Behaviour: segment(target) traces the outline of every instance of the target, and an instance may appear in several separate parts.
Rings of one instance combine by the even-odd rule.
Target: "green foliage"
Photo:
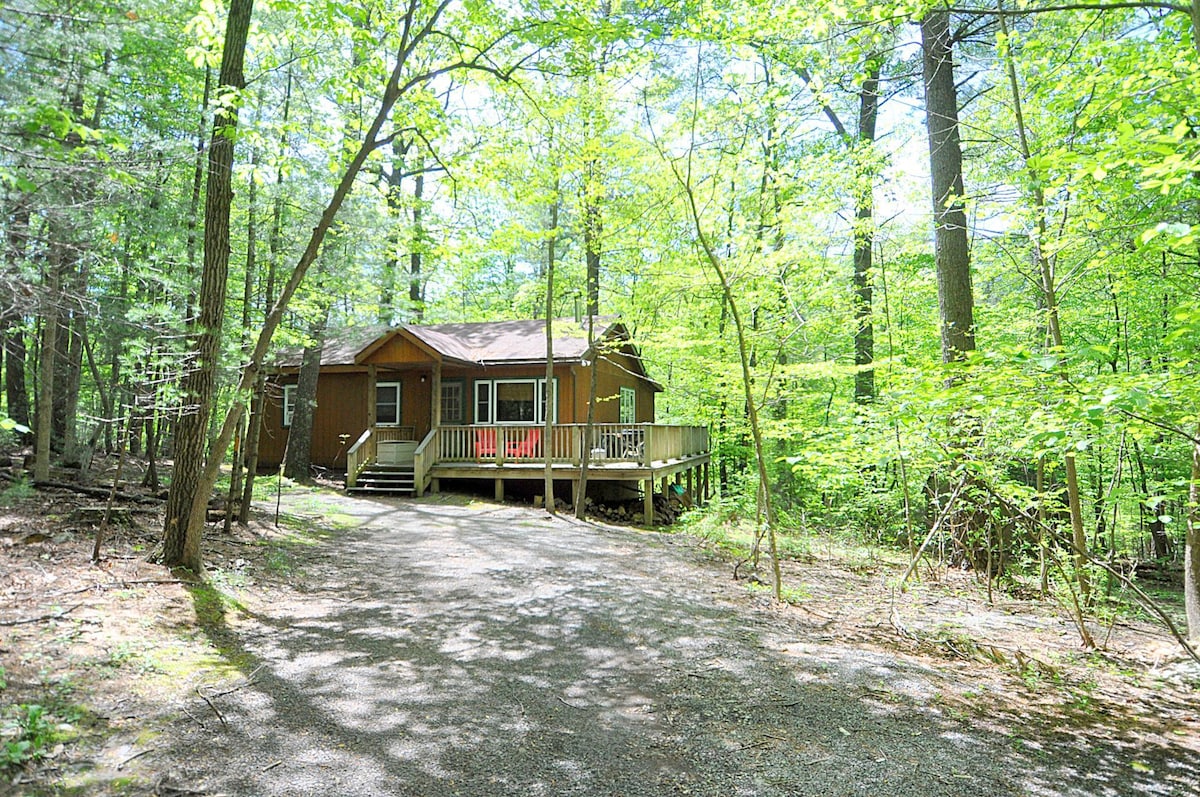
[[[17,505],[27,501],[35,495],[35,488],[29,480],[21,478],[4,487],[0,492],[0,507],[9,507]]]
[[[0,739],[3,739],[3,746],[0,750],[0,769],[8,770],[43,758],[49,751],[56,739],[56,731],[55,724],[42,705],[35,704],[20,704],[9,707],[5,713],[0,728]]]
[[[399,78],[407,87],[322,250],[320,265],[289,308],[278,344],[301,345],[330,301],[333,325],[494,319],[540,315],[548,242],[556,244],[556,312],[572,316],[586,289],[585,230],[595,235],[601,257],[601,312],[621,312],[662,392],[655,400],[659,420],[709,425],[719,500],[690,522],[731,550],[744,551],[758,512],[749,431],[730,311],[704,260],[673,169],[684,171],[747,322],[752,388],[771,459],[768,479],[788,546],[812,529],[870,545],[912,545],[928,531],[938,511],[930,491],[970,475],[968,496],[986,521],[966,542],[986,546],[989,532],[1009,534],[1009,573],[1023,579],[1039,566],[1032,515],[1063,531],[1063,457],[1079,461],[1090,546],[1107,557],[1148,556],[1152,524],[1179,543],[1200,401],[1200,279],[1195,268],[1200,151],[1195,97],[1200,71],[1186,14],[1126,9],[1032,13],[973,37],[955,52],[969,74],[967,191],[972,220],[978,351],[959,364],[941,363],[936,270],[930,244],[920,116],[899,106],[921,104],[905,28],[928,3],[773,4],[737,0],[698,7],[490,3],[451,4]],[[54,252],[80,253],[63,267],[64,291],[94,351],[79,362],[78,433],[132,405],[167,413],[187,402],[176,390],[187,342],[185,311],[194,303],[198,233],[192,222],[196,143],[205,136],[217,95],[202,108],[206,71],[218,64],[224,8],[215,1],[189,7],[156,0],[138,11],[90,2],[68,19],[40,1],[29,15],[0,10],[0,65],[9,79],[0,118],[7,267],[17,297],[38,297]],[[239,129],[230,285],[227,328],[258,328],[363,131],[391,69],[406,17],[354,2],[276,2],[257,8]],[[874,401],[856,405],[852,235],[873,232]],[[870,143],[852,141],[864,78],[877,66],[886,87],[880,135]],[[32,345],[46,308],[30,299],[4,333]],[[219,379],[226,385],[244,358],[242,335],[227,334]],[[426,80],[432,70],[481,53],[480,68]],[[1047,274],[1055,297],[1062,344],[1050,343]],[[873,185],[876,213],[870,222],[855,221],[854,210]],[[19,481],[0,494],[0,503],[22,500],[31,488]],[[589,231],[587,212],[597,206],[603,222]]]

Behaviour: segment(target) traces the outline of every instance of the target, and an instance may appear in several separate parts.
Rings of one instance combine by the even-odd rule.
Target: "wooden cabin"
[[[665,493],[671,476],[699,501],[706,492],[709,460],[707,428],[655,424],[655,395],[664,389],[647,374],[625,327],[614,316],[595,319],[594,344],[589,346],[586,328],[570,319],[554,321],[554,380],[547,387],[545,320],[346,329],[329,335],[322,352],[311,452],[313,465],[346,472],[347,490],[384,490],[417,494],[438,489],[445,479],[494,479],[497,498],[503,498],[505,480],[543,478],[546,458],[551,460],[555,478],[569,481],[574,491],[586,463],[589,482],[619,481],[634,483],[644,496],[648,521],[652,518],[651,496],[657,480]],[[300,352],[282,356],[272,380],[259,448],[260,468],[273,469],[283,460],[294,403]],[[596,377],[596,398],[592,430],[586,428],[593,369]],[[551,412],[552,434],[545,436],[545,412]]]

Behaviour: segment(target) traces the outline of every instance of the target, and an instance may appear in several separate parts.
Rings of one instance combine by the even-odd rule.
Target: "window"
[[[483,424],[494,423],[540,423],[545,420],[547,408],[547,398],[544,379],[504,379],[500,380],[476,380],[475,385],[476,405],[475,422]],[[550,409],[551,417],[556,420],[557,411],[556,402],[552,402]],[[557,389],[557,378],[553,385]]]
[[[480,380],[475,383],[476,398],[475,407],[475,419],[476,423],[492,423],[491,410],[491,396],[492,382],[485,380]]]
[[[453,380],[443,380],[441,386],[441,419],[443,424],[461,424],[465,422],[464,410],[465,406],[465,380],[457,379]]]
[[[532,381],[496,381],[495,386],[495,422],[500,423],[532,423],[536,421],[537,385]]]
[[[619,422],[623,424],[629,424],[636,423],[636,392],[633,388],[625,387],[621,387],[619,395]]]
[[[401,382],[381,382],[376,384],[376,399],[375,403],[376,419],[376,424],[382,426],[392,426],[399,425],[401,421]]]
[[[295,407],[296,393],[297,385],[293,384],[283,385],[282,416],[282,423],[283,427],[290,427],[294,413]]]

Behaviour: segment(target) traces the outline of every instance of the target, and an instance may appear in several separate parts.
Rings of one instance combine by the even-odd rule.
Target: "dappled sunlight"
[[[595,794],[822,795],[857,794],[860,786],[882,794],[1160,795],[1200,775],[1200,766],[1188,748],[1113,737],[1111,729],[1030,706],[1024,715],[990,708],[993,684],[982,681],[965,692],[952,672],[910,657],[805,637],[806,622],[793,615],[748,612],[731,602],[709,573],[665,538],[566,522],[512,507],[471,508],[336,498],[339,514],[363,516],[365,525],[314,549],[295,599],[251,609],[235,626],[215,630],[254,673],[253,685],[221,698],[226,726],[218,731],[182,724],[179,743],[229,758],[222,770],[197,762],[193,773],[209,789],[241,794],[284,795],[321,788],[323,793],[440,795]],[[1090,780],[1085,762],[1102,763],[1104,782]],[[256,766],[266,755],[279,765]]]

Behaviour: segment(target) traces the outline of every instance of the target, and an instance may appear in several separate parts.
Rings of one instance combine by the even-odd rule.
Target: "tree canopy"
[[[993,577],[1073,584],[1091,601],[1089,574],[1113,580],[1125,561],[1177,557],[1188,561],[1190,630],[1200,634],[1200,430],[1197,343],[1200,339],[1200,60],[1195,7],[1169,3],[759,2],[436,2],[259,0],[245,28],[244,79],[226,79],[227,19],[239,2],[113,4],[102,0],[19,0],[0,6],[0,176],[4,257],[0,289],[7,417],[36,431],[37,477],[115,446],[126,423],[138,452],[208,466],[172,483],[175,527],[189,525],[261,391],[260,365],[272,347],[306,344],[324,325],[491,320],[592,311],[621,314],[664,390],[660,418],[711,426],[721,511],[754,519],[774,536],[829,528],[915,549],[946,508],[953,556]],[[228,156],[228,188],[211,181],[217,153]],[[214,190],[229,191],[227,220],[213,214]],[[212,385],[198,392],[191,379],[210,365]]]

